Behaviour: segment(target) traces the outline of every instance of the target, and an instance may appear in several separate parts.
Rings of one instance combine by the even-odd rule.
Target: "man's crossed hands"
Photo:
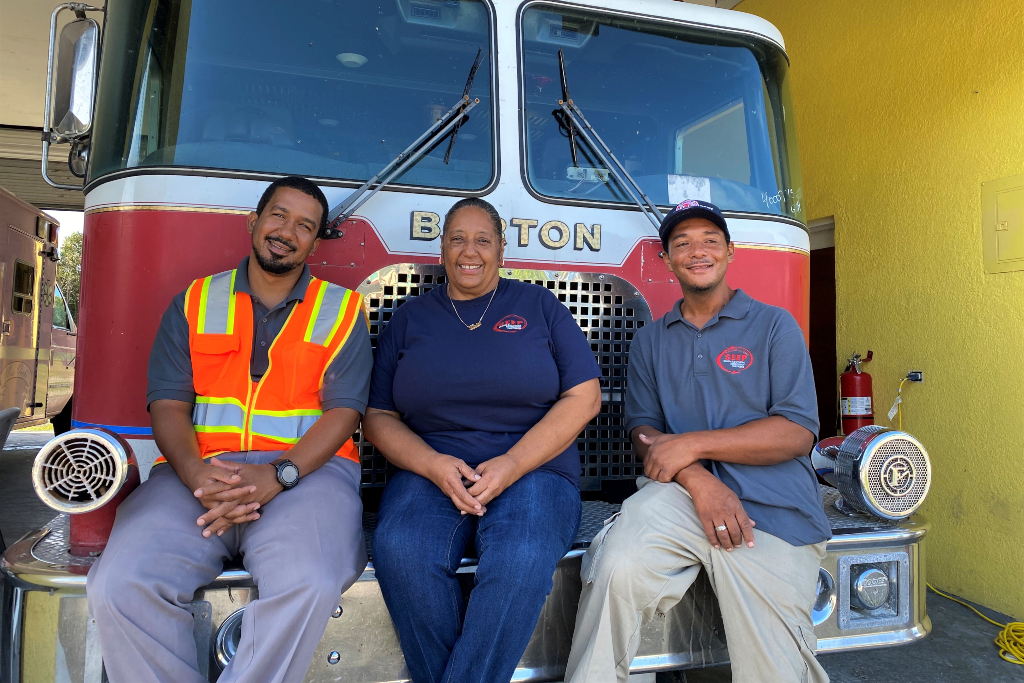
[[[690,495],[706,536],[714,549],[723,548],[728,551],[744,546],[754,547],[753,529],[756,523],[749,518],[736,494],[701,465],[699,447],[692,434],[656,434],[638,433],[638,439],[647,447],[644,462],[645,475],[652,480],[667,483],[675,481],[685,488]]]
[[[186,484],[207,510],[197,521],[197,525],[203,527],[202,535],[207,538],[214,534],[223,535],[231,526],[257,520],[260,516],[258,510],[284,489],[277,480],[276,471],[273,465],[238,464],[224,461],[214,457],[206,461],[199,462],[190,471]]]

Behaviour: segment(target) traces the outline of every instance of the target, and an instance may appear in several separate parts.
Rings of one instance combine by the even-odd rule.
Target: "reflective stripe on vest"
[[[322,411],[316,410],[268,411],[253,410],[250,425],[252,434],[279,441],[293,444],[297,442],[322,414]]]
[[[311,317],[303,340],[326,347],[342,323],[343,313],[353,294],[350,290],[328,284],[328,286],[321,288],[317,296],[315,315]]]
[[[200,293],[199,314],[197,332],[201,334],[233,334],[235,305],[234,286],[236,271],[232,270],[204,279]]]
[[[197,396],[193,412],[193,422],[197,432],[243,433],[245,425],[245,407],[241,402],[231,398],[220,398]]]
[[[363,297],[357,293],[316,278],[310,280],[304,299],[295,303],[284,325],[268,349],[268,368],[258,383],[251,382],[249,367],[253,341],[252,301],[248,294],[235,292],[236,271],[228,271],[194,281],[186,294],[185,312],[190,332],[190,352],[197,395],[192,417],[203,458],[225,451],[264,450],[287,450],[297,443],[323,413],[319,393],[325,371],[346,342],[363,309]],[[358,450],[350,438],[336,454],[359,462]]]

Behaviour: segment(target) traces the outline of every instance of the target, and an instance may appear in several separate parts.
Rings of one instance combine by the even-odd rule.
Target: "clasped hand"
[[[215,457],[204,462],[192,474],[186,483],[207,510],[197,521],[197,525],[206,527],[202,532],[203,537],[209,537],[215,533],[220,536],[233,525],[254,521],[260,517],[259,508],[267,503],[283,489],[277,480],[275,468],[271,465],[238,464],[222,461]]]
[[[689,434],[663,434],[652,436],[640,432],[639,439],[648,446],[644,461],[644,473],[649,479],[663,483],[671,482],[680,471],[697,461],[699,457]]]
[[[488,460],[473,468],[460,459],[450,455],[441,455],[437,457],[431,469],[429,478],[449,497],[462,514],[481,516],[486,512],[486,505],[499,495],[522,475],[515,459],[506,454]]]

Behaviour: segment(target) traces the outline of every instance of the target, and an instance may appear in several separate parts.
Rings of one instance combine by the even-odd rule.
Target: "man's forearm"
[[[750,465],[772,465],[809,454],[814,442],[814,435],[807,429],[781,416],[770,416],[732,428],[695,432],[686,435],[690,441],[689,446],[698,460],[709,460]]]
[[[195,475],[201,469],[202,461],[192,419],[193,404],[169,399],[159,399],[149,404],[154,440],[161,454],[186,486],[193,487]]]
[[[807,429],[781,416],[768,416],[737,427],[675,434],[665,434],[652,427],[644,425],[633,428],[631,435],[637,457],[641,461],[646,461],[652,449],[661,453],[658,457],[668,456],[674,459],[680,458],[685,462],[684,467],[700,460],[708,460],[760,466],[771,465],[805,455],[809,452],[813,444],[814,435]],[[641,436],[646,436],[651,443],[645,443]]]
[[[675,481],[689,491],[691,491],[709,478],[718,481],[714,474],[707,469],[701,462],[696,462],[691,465],[682,469],[675,477]]]
[[[352,408],[335,408],[324,412],[295,445],[282,456],[293,462],[299,470],[302,477],[318,469],[330,460],[347,440],[351,437],[359,425],[360,413]]]

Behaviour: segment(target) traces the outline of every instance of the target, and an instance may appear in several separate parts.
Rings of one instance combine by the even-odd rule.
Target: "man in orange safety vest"
[[[108,546],[88,574],[88,606],[97,626],[106,671],[111,683],[138,681],[202,683],[190,607],[195,591],[220,575],[225,561],[239,554],[258,587],[259,598],[245,606],[236,653],[219,678],[221,682],[301,681],[341,593],[356,580],[367,564],[361,520],[359,456],[352,438],[366,405],[372,356],[360,294],[313,277],[304,262],[318,247],[329,209],[322,191],[309,180],[292,175],[271,184],[247,219],[252,251],[235,269],[198,279],[172,301],[164,315],[150,357],[147,397],[155,442],[161,453],[148,479],[120,505]]]

